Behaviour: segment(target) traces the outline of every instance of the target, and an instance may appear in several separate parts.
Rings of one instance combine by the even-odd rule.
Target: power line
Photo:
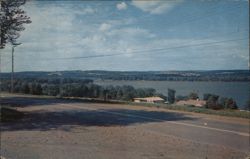
[[[174,49],[176,47],[172,47],[168,48],[155,48],[148,50],[149,49],[145,50],[134,50],[130,53],[113,54],[97,55],[89,56],[92,58],[99,57],[114,56],[124,54],[129,54],[139,52],[157,51],[162,50],[164,51],[164,49],[172,49],[170,48]],[[238,31],[239,30],[230,32],[225,32],[222,34],[218,35],[218,34],[210,36],[202,37],[201,36],[202,40],[202,41],[207,40],[209,40],[208,38],[216,37],[220,36],[219,37],[226,35],[234,34],[237,33],[241,33],[248,32],[248,30]],[[47,60],[57,60],[57,58],[55,59],[42,59],[42,61]],[[200,39],[198,40],[194,40],[190,41],[190,43],[198,41],[201,41]],[[4,64],[8,64],[12,61],[8,60],[10,61]],[[67,58],[61,58],[64,59],[69,59]],[[79,57],[74,57],[77,58]],[[189,45],[188,43],[187,45]],[[89,57],[88,55],[87,57]]]
[[[218,35],[218,34],[210,36],[202,37],[203,38],[202,41],[205,40],[209,40],[209,38],[211,38],[221,36],[228,35],[236,33],[239,33],[248,32],[248,30],[239,31],[237,30],[238,31],[229,32]],[[198,41],[198,42],[201,41],[200,39],[198,40],[193,40],[188,43],[190,43]],[[136,51],[145,51],[143,50],[133,50]],[[187,44],[185,45],[190,45],[188,44]],[[161,49],[166,49],[164,48],[163,48]],[[158,47],[157,49],[159,49]]]
[[[112,54],[98,55],[86,56],[87,59],[88,58],[103,57],[113,56],[122,55],[123,55],[140,52],[156,51],[162,51],[160,50],[164,51],[166,49],[170,49],[179,48],[179,46],[175,46],[177,47],[161,48],[156,48],[148,50],[135,50],[129,53]],[[248,30],[244,30],[242,31],[236,31],[224,33],[221,35],[219,36],[226,35],[237,33],[242,33],[247,31]],[[202,38],[206,38],[217,37],[218,35],[219,34],[205,37]],[[70,58],[59,58],[62,59],[69,59],[74,58],[72,59],[76,58],[77,59],[78,57],[72,57]],[[193,42],[198,41],[196,40],[192,40],[194,41],[190,41]],[[189,44],[185,45],[183,46],[185,47],[189,46],[187,45]],[[81,58],[85,58],[85,57],[79,57]],[[204,39],[202,40],[206,40],[208,39]],[[223,40],[222,42],[224,42]],[[194,45],[196,45],[195,43]],[[50,58],[49,60],[51,60]]]
[[[133,53],[138,54],[149,54],[156,53],[151,51],[163,51],[175,49],[178,49],[190,47],[204,46],[208,46],[220,43],[223,43],[235,41],[239,41],[248,39],[250,38],[242,38],[240,39],[233,39],[221,41],[212,42],[204,43],[189,45],[183,45],[174,47],[162,48],[148,50],[134,51],[133,51],[129,53],[124,53],[110,54],[94,55],[86,56],[72,57],[62,58],[46,59],[43,60],[72,60],[83,59],[92,58],[107,57],[114,56],[125,55],[129,55]]]
[[[248,39],[249,41],[249,38],[243,38],[239,39],[232,39],[228,40],[220,41],[205,43],[196,44],[190,45],[185,45],[174,47],[165,48],[165,50],[162,49],[158,51],[164,51],[166,52],[158,52],[155,54],[161,54],[159,53],[163,54],[167,53],[167,51],[173,49],[177,49],[189,47],[204,46],[202,45],[207,46],[216,45],[216,44],[228,42],[244,40]],[[118,54],[114,54],[98,55],[89,56],[75,57],[63,58],[47,59],[42,59],[47,61],[52,60],[75,60],[86,59],[93,58],[106,57],[113,56],[126,55],[129,53],[122,53]],[[156,52],[151,52],[145,53],[147,52],[145,51],[141,52],[137,51],[136,55],[138,54],[142,55],[140,54],[152,54]],[[129,54],[133,53],[135,52],[131,52]],[[152,50],[147,50],[147,51],[151,51]]]

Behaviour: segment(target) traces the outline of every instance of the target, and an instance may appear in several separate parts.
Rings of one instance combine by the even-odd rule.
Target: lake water
[[[204,93],[210,93],[218,95],[222,97],[230,97],[236,100],[237,103],[240,108],[244,108],[245,107],[247,102],[250,98],[250,83],[248,82],[203,82],[197,81],[193,82],[185,81],[95,81],[95,83],[101,85],[105,86],[110,85],[130,85],[135,87],[136,88],[153,88],[158,92],[167,95],[168,89],[168,88],[175,89],[176,91],[176,96],[181,95],[187,95],[191,92],[195,92],[198,93],[200,98],[202,99]]]

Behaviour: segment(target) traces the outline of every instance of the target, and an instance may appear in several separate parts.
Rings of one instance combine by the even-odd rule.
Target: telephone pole
[[[12,66],[11,81],[11,93],[14,93],[14,48],[18,46],[19,45],[21,45],[21,43],[12,43]]]

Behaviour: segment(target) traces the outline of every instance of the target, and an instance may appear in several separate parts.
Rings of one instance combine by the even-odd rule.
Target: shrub
[[[185,100],[189,99],[189,97],[187,96],[178,95],[176,98],[176,101]]]
[[[206,104],[206,108],[213,109],[221,109],[222,108],[218,103],[219,96],[217,95],[210,95],[207,100]]]
[[[195,100],[199,98],[198,94],[194,92],[191,92],[189,95],[189,99],[194,99]]]
[[[225,107],[223,108],[230,109],[237,109],[238,108],[236,102],[231,98],[225,98],[225,101],[223,106]]]
[[[229,109],[238,109],[236,102],[236,101],[231,98],[222,97],[221,99],[220,97],[220,100],[219,105],[222,107],[220,108]]]
[[[208,99],[212,94],[207,93],[203,95],[203,100],[206,100],[207,102]]]

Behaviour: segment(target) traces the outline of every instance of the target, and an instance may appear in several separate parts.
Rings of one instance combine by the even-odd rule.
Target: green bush
[[[195,100],[199,98],[198,94],[194,92],[191,92],[189,95],[189,99],[191,99]]]
[[[220,103],[219,103],[221,106],[222,107],[225,109],[237,109],[238,108],[236,102],[237,101],[235,101],[231,98],[227,98],[224,97],[220,98]]]
[[[210,95],[207,100],[206,103],[206,108],[213,109],[222,109],[222,108],[218,103],[219,96],[217,95]]]

